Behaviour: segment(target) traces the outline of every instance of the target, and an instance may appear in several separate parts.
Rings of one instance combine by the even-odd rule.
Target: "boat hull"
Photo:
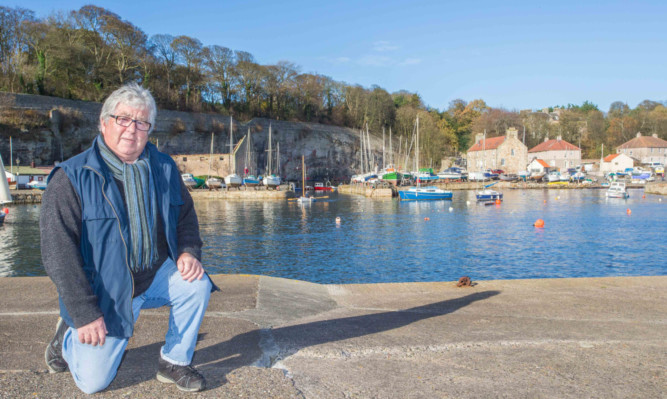
[[[492,190],[484,190],[476,193],[476,197],[477,201],[483,202],[484,201],[490,201],[501,200],[501,202],[503,198],[503,194],[499,192]]]
[[[399,198],[402,200],[447,200],[452,199],[453,195],[452,191],[447,191],[443,190],[433,187],[426,187],[424,188],[413,188],[406,190],[399,191]]]
[[[241,186],[242,182],[242,180],[240,176],[236,175],[229,175],[225,177],[225,183],[227,187],[237,187]]]

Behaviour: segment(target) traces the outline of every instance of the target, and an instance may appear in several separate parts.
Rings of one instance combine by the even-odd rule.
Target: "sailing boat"
[[[8,181],[6,175],[2,158],[0,155],[0,205],[10,203],[12,202],[12,198],[9,189]],[[4,222],[5,217],[7,213],[7,210],[0,210],[0,225]]]
[[[435,186],[430,186],[420,187],[421,178],[417,178],[416,181],[417,186],[405,190],[399,191],[399,196],[401,200],[441,200],[452,199],[453,195],[452,191],[443,190]],[[415,156],[415,169],[419,170],[418,166],[419,158],[419,119],[417,115],[416,123]]]
[[[485,185],[483,188],[476,192],[476,197],[477,201],[483,202],[490,201],[502,201],[503,197],[502,193],[495,190],[488,188],[499,182],[495,182],[490,184]],[[483,139],[483,148],[484,166],[485,171],[486,169],[486,154],[485,149],[486,131],[485,129]]]
[[[211,164],[213,156],[214,133],[212,131],[211,139],[211,143],[209,160],[208,175],[206,180],[206,184],[209,189],[216,189],[221,188],[223,183],[221,178],[214,177],[210,176],[211,166]]]
[[[268,142],[268,158],[268,164],[266,174],[263,179],[263,184],[268,188],[275,188],[279,186],[281,182],[281,180],[279,176],[273,173],[272,164],[272,127],[270,123],[269,127]],[[279,171],[279,150],[275,153]]]
[[[244,165],[244,171],[243,184],[247,190],[248,187],[257,187],[260,183],[260,179],[250,172],[252,172],[252,149],[251,132],[249,127],[248,129],[245,158]]]
[[[230,146],[229,161],[229,166],[230,174],[225,177],[225,181],[227,188],[232,187],[240,187],[242,183],[241,177],[236,174],[235,170],[236,166],[235,161],[235,149],[233,143],[233,120],[230,115],[230,134],[229,132],[230,141],[229,148]]]
[[[306,194],[306,175],[305,162],[305,158],[302,154],[302,196],[297,199],[298,202],[303,203],[308,203],[315,202],[315,198],[311,196],[312,197],[307,197]]]

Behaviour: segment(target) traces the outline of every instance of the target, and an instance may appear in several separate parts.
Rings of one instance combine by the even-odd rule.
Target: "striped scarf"
[[[138,160],[132,164],[123,163],[105,144],[103,139],[101,135],[97,141],[102,158],[111,171],[115,179],[122,181],[124,186],[125,201],[130,230],[130,243],[131,251],[129,255],[130,267],[134,273],[152,268],[153,264],[158,258],[157,247],[156,210],[157,206],[156,192],[149,162],[148,150],[144,149]]]

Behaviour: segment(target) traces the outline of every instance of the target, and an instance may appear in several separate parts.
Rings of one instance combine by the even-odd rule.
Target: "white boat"
[[[272,154],[273,151],[272,146],[272,128],[271,124],[269,125],[268,142],[267,171],[266,176],[263,177],[263,184],[267,189],[271,188],[275,188],[281,185],[281,180],[279,176],[273,173]],[[277,170],[280,171],[280,159],[279,142],[278,147],[276,151],[276,158]]]
[[[306,191],[308,191],[308,189],[306,185],[305,186],[306,179],[305,158],[302,154],[302,195],[296,199],[300,203],[311,203],[316,201],[316,199],[312,196],[306,196]]]
[[[12,202],[12,198],[10,193],[9,186],[4,167],[3,161],[0,155],[0,205],[10,203]],[[4,218],[4,212],[2,217]]]
[[[612,182],[606,192],[606,196],[609,198],[617,198],[628,199],[629,195],[626,190],[625,182]]]
[[[498,200],[502,201],[503,197],[502,193],[488,188],[494,185],[498,182],[485,185],[483,189],[476,192],[476,197],[477,201],[483,202],[488,201],[494,201]]]
[[[193,189],[196,187],[197,183],[193,175],[189,173],[186,173],[181,175],[183,181],[185,185],[188,189]]]
[[[210,177],[205,181],[206,185],[209,189],[213,189],[226,188],[226,186],[222,179],[214,177]]]
[[[30,182],[26,185],[30,188],[33,189],[45,190],[47,186],[47,182],[44,180],[42,181],[34,180]]]
[[[553,170],[548,173],[547,178],[548,182],[559,182],[560,180],[560,172],[556,170]]]
[[[243,183],[243,179],[239,175],[235,173],[236,168],[236,164],[235,160],[236,152],[239,143],[238,142],[236,148],[233,143],[233,120],[230,115],[230,130],[229,134],[230,140],[229,166],[231,173],[224,177],[225,183],[228,190],[231,187],[235,188],[239,188]]]

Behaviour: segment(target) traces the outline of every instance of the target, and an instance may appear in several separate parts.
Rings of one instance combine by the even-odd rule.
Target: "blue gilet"
[[[98,298],[98,304],[103,314],[109,336],[130,338],[133,334],[134,320],[132,305],[134,286],[128,260],[130,248],[130,234],[124,200],[110,171],[100,156],[97,144],[98,136],[91,147],[82,153],[58,165],[66,173],[81,201],[82,213],[82,225],[80,247],[84,271],[94,293]],[[159,215],[162,219],[170,257],[176,260],[178,255],[177,236],[177,227],[180,209],[183,204],[180,191],[181,177],[177,167],[171,157],[158,151],[154,145],[147,143],[150,159],[151,170],[156,186]],[[73,325],[72,320],[60,298],[60,313],[68,325]],[[56,167],[49,177],[53,176]]]

